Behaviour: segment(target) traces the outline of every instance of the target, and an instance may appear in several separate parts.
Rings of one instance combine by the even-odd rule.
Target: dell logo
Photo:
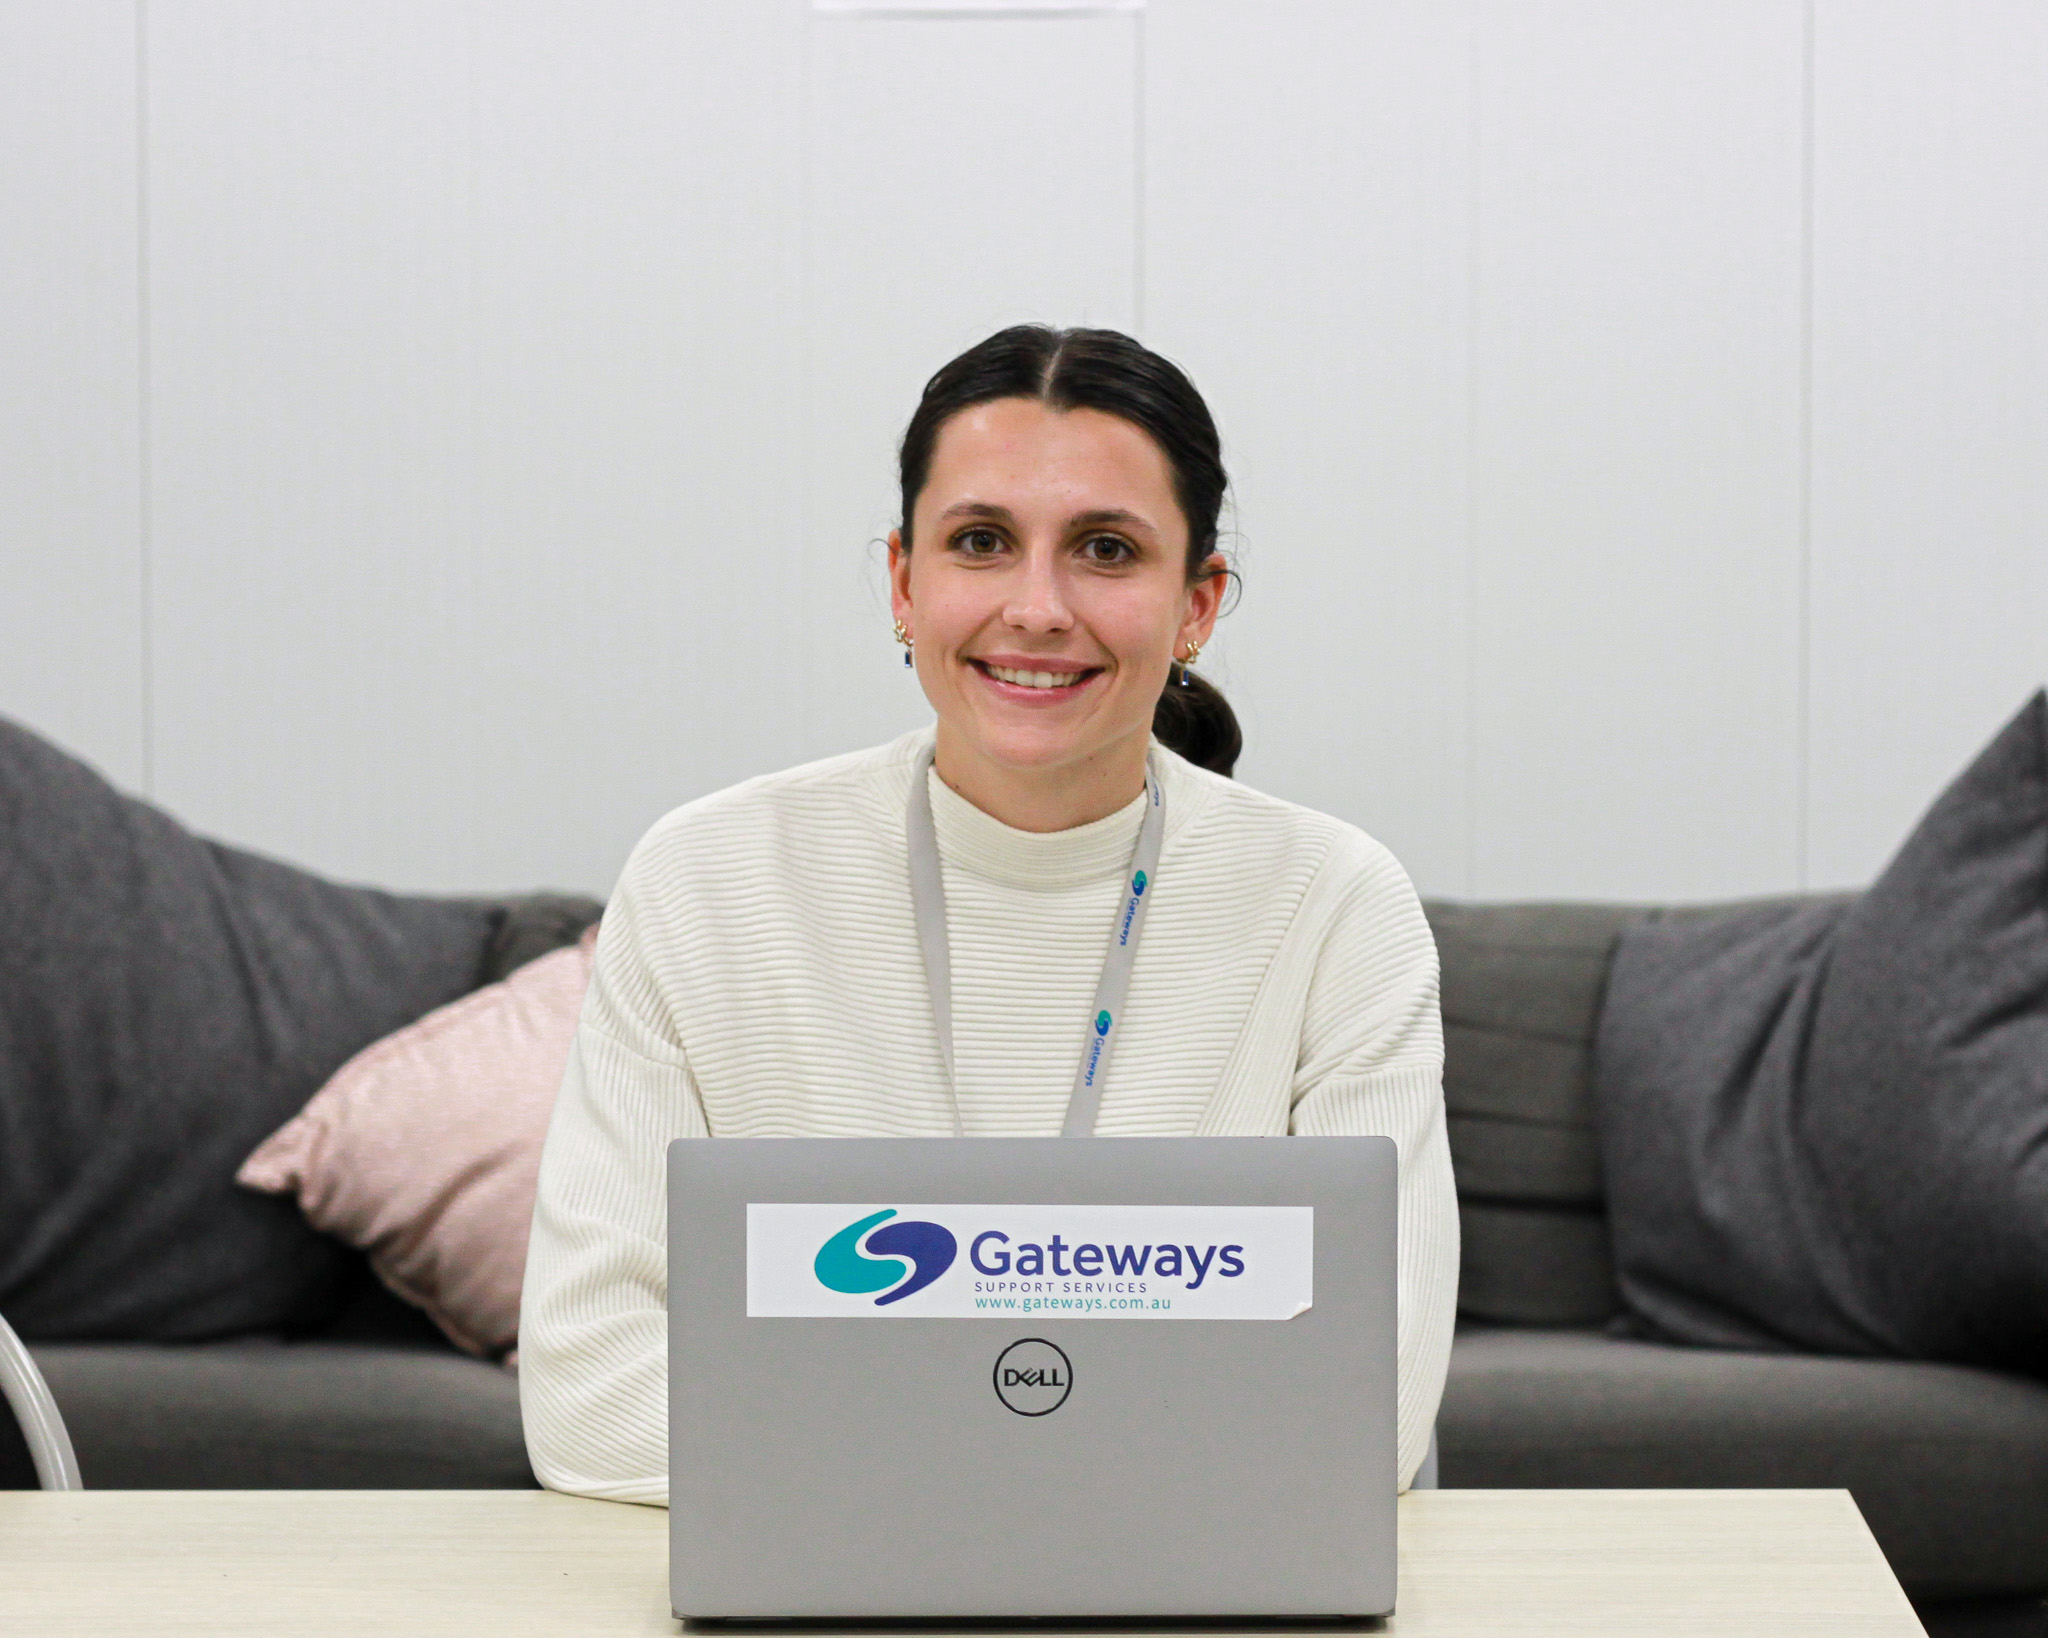
[[[1061,1379],[1057,1367],[1028,1370],[1020,1370],[1014,1367],[1004,1367],[1002,1371],[1002,1384],[1005,1388],[1020,1386],[1033,1387],[1060,1388],[1067,1385]]]
[[[994,1374],[995,1392],[1004,1405],[1017,1414],[1029,1417],[1044,1416],[1061,1407],[1071,1390],[1072,1372],[1070,1361],[1061,1349],[1044,1339],[1030,1338],[1011,1343],[997,1359]]]

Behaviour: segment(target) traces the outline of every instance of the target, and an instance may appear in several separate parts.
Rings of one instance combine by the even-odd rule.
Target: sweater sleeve
[[[1398,1145],[1398,1468],[1400,1489],[1407,1490],[1427,1451],[1446,1377],[1455,1315],[1460,1235],[1442,1095],[1443,1054],[1437,953],[1428,924],[1406,875],[1386,851],[1371,843],[1320,951],[1305,1008],[1290,1130],[1301,1135],[1386,1135]]]
[[[529,1457],[537,1477],[549,1488],[605,1499],[666,1505],[668,1498],[666,1259],[666,1148],[674,1138],[709,1136],[701,1099],[651,974],[644,905],[630,866],[603,922],[593,976],[543,1151],[522,1299],[519,1364],[521,1405]]]

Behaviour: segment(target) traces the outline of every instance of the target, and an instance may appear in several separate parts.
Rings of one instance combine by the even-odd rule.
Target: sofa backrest
[[[1599,1325],[1618,1310],[1604,1209],[1592,1096],[1592,1051],[1609,965],[1622,928],[1651,911],[1637,906],[1581,904],[1479,904],[1438,901],[1425,904],[1441,957],[1446,1054],[1445,1094],[1463,1237],[1459,1313],[1474,1320],[1527,1325]]]

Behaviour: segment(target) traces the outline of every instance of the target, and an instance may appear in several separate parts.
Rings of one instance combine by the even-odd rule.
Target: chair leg
[[[50,1491],[83,1490],[83,1486],[73,1446],[60,1413],[35,1362],[13,1329],[0,1317],[0,1387],[24,1434],[42,1489]]]

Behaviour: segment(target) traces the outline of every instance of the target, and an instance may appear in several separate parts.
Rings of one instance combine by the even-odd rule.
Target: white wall
[[[93,757],[110,775],[130,786],[146,785],[147,660],[141,470],[137,42],[132,7],[58,0],[9,0],[0,6],[0,712],[27,721]]]
[[[890,450],[926,373],[987,330],[1022,317],[1126,326],[1185,362],[1218,411],[1235,477],[1246,596],[1208,656],[1248,724],[1247,779],[1374,829],[1435,893],[1700,897],[1866,880],[1937,789],[2048,668],[2048,0],[1155,0],[986,15],[895,0],[881,17],[794,0],[372,0],[346,7],[253,0],[0,0],[0,704],[208,830],[348,876],[422,888],[607,887],[632,839],[666,807],[749,774],[878,740],[923,715],[888,637],[875,542],[891,523]]]
[[[2048,92],[2048,2],[1985,0],[1954,6],[1821,0],[1819,37],[1839,43],[1816,56],[1813,231],[1812,606],[1807,868],[1817,881],[1856,881],[1882,861],[1931,791],[2048,671]]]

